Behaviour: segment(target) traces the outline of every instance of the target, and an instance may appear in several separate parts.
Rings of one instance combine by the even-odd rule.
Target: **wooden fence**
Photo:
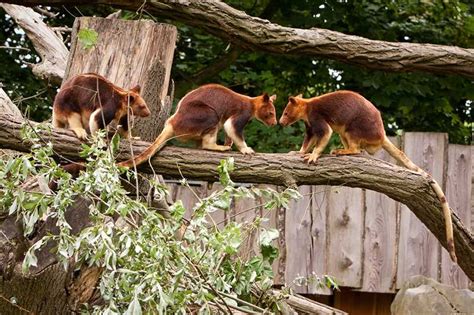
[[[394,292],[411,276],[421,274],[458,288],[468,288],[469,280],[459,267],[451,263],[449,256],[428,229],[403,205],[381,194],[371,191],[340,186],[300,186],[299,190],[303,198],[293,202],[289,210],[266,211],[261,207],[262,200],[237,200],[229,213],[217,212],[213,219],[221,226],[230,221],[241,222],[249,221],[258,216],[268,217],[267,225],[278,229],[281,235],[277,242],[280,249],[280,257],[273,265],[277,283],[292,285],[297,293],[332,294],[329,290],[318,289],[313,280],[302,286],[293,285],[293,280],[298,277],[313,279],[317,276],[328,274],[334,277],[340,285],[367,292],[389,293]],[[472,171],[472,146],[448,144],[447,134],[410,132],[403,135],[401,143],[396,137],[391,140],[399,145],[414,162],[432,175],[443,187],[451,207],[469,229],[474,218],[471,207]],[[187,187],[171,184],[169,189],[173,200],[181,199],[188,210],[197,202],[196,196],[204,197],[217,188],[215,184],[210,188],[206,183],[195,183],[192,191]],[[248,256],[258,250],[252,238],[249,243]],[[378,152],[377,158],[394,162],[386,152]],[[282,188],[270,185],[263,185],[277,190]]]

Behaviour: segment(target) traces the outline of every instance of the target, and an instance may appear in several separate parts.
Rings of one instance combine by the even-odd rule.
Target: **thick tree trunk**
[[[34,74],[43,79],[48,79],[55,83],[60,83],[64,75],[68,54],[68,50],[59,36],[42,21],[41,15],[31,9],[16,5],[6,4],[0,4],[0,5],[9,15],[13,17],[19,26],[23,29],[35,48],[36,51],[42,59],[41,63],[31,65]]]
[[[128,1],[114,0],[6,0],[6,2],[33,6],[41,4],[55,5],[76,4],[106,4],[135,11],[142,9],[153,15],[164,17],[198,27],[218,37],[223,38],[242,48],[258,50],[279,54],[320,56],[338,60],[346,63],[379,70],[400,72],[417,71],[424,71],[439,74],[456,74],[474,78],[474,49],[466,49],[457,47],[428,44],[386,42],[355,36],[318,28],[300,29],[284,27],[259,18],[253,17],[231,7],[220,1],[212,0],[193,1],[189,0],[152,0],[144,2],[137,0]]]
[[[167,147],[151,159],[150,163],[156,172],[166,177],[196,179],[207,181],[218,181],[217,167],[222,159],[234,157],[236,166],[232,174],[233,181],[248,183],[270,183],[278,185],[342,185],[370,189],[384,194],[407,205],[446,248],[446,240],[442,210],[439,203],[426,178],[409,170],[366,156],[336,157],[323,156],[316,166],[308,166],[297,156],[282,154],[258,154],[252,157],[245,157],[238,153],[222,153],[171,147]],[[470,231],[466,229],[457,216],[453,215],[453,220],[456,251],[460,266],[470,279],[474,281],[474,239]],[[22,122],[18,121],[7,115],[0,115],[0,147],[28,152],[31,145],[21,140],[20,131]],[[43,133],[42,136],[46,142],[52,142],[57,153],[74,160],[79,160],[78,149],[81,144],[71,131],[58,129],[48,133]],[[130,158],[128,143],[123,143],[117,159],[122,160]],[[136,155],[150,144],[142,141],[133,143],[133,149]],[[146,162],[141,171],[151,173]]]

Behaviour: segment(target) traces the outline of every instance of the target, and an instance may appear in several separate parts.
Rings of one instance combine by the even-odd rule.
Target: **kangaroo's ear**
[[[294,98],[296,97],[290,96],[289,98],[289,102],[296,105],[297,103],[296,99]]]
[[[303,96],[304,95],[300,94],[295,97],[299,98],[303,98]]]
[[[263,100],[264,102],[268,102],[270,98],[268,94],[269,93],[264,93],[263,96]]]
[[[139,94],[141,90],[141,86],[137,84],[137,85],[130,90],[131,91],[136,93]]]
[[[275,93],[274,95],[270,96],[270,101],[273,102],[275,101],[277,97]]]

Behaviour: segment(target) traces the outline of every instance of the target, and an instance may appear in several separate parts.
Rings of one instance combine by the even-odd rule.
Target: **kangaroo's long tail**
[[[154,154],[162,148],[168,139],[169,140],[173,136],[174,132],[173,128],[170,124],[166,124],[163,130],[160,134],[148,148],[137,156],[129,160],[118,163],[119,166],[126,167],[132,167],[135,165],[139,165],[151,158]]]
[[[429,181],[430,185],[437,196],[441,204],[445,220],[445,225],[447,241],[447,249],[450,255],[451,259],[455,262],[457,262],[457,258],[455,252],[455,250],[451,212],[449,205],[440,185],[433,179],[431,175],[427,173],[415,164],[400,150],[386,137],[385,138],[382,147],[394,158],[403,165],[407,168],[411,170],[419,173],[425,176]]]

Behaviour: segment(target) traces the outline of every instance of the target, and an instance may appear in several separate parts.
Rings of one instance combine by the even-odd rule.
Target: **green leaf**
[[[80,43],[83,45],[84,49],[89,49],[95,46],[97,42],[98,37],[98,33],[95,30],[87,28],[84,28],[79,31],[77,36]]]
[[[130,302],[129,306],[124,314],[125,315],[141,315],[142,313],[142,309],[139,301],[137,297],[138,296],[135,296],[131,303]]]
[[[275,246],[269,246],[261,245],[261,252],[262,256],[266,261],[267,259],[269,263],[272,264],[274,260],[278,257],[279,251]]]
[[[111,141],[111,145],[112,151],[114,154],[118,152],[119,147],[120,143],[120,137],[118,133],[115,133]]]
[[[268,230],[263,230],[261,231],[259,241],[260,245],[267,246],[271,245],[272,241],[278,238],[279,234],[278,230],[276,229],[266,229]]]
[[[177,200],[170,208],[170,211],[172,216],[175,220],[180,221],[183,217],[186,211],[186,210],[181,200]]]

